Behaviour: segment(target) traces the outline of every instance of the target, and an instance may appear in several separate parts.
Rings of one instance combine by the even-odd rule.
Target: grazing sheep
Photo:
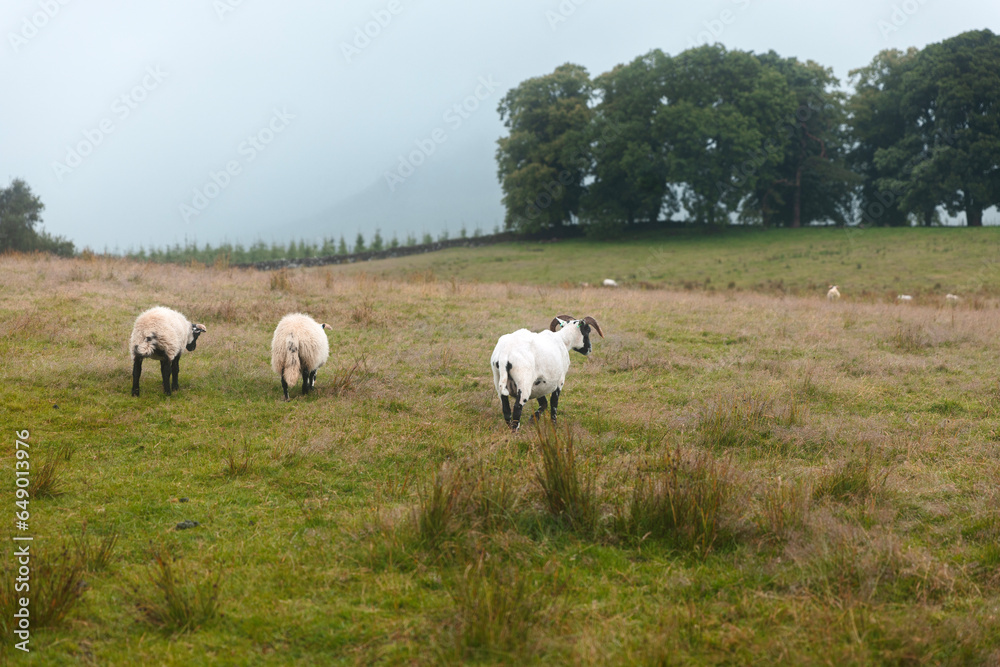
[[[953,305],[955,305],[960,301],[960,297],[954,294],[948,293],[945,297],[946,301]]]
[[[841,295],[836,285],[831,285],[827,294],[827,300],[832,302],[840,299]]]
[[[496,390],[501,400],[504,419],[514,432],[518,430],[523,407],[530,399],[538,399],[539,409],[533,414],[537,420],[547,408],[546,396],[551,394],[551,419],[555,423],[559,397],[570,365],[569,349],[575,350],[586,356],[591,350],[590,332],[594,329],[603,339],[603,332],[595,319],[589,316],[580,320],[567,315],[560,315],[551,322],[548,330],[536,333],[523,329],[500,337],[491,357],[490,363]],[[514,396],[515,404],[512,411],[508,396]]]
[[[302,395],[306,394],[314,387],[317,370],[326,362],[329,356],[329,344],[325,330],[330,329],[328,324],[320,324],[306,314],[292,313],[282,318],[275,330],[271,345],[271,364],[274,371],[280,375],[285,401],[289,400],[288,387],[296,384],[301,374],[302,380]]]
[[[609,278],[603,280],[603,286],[608,287],[618,287],[618,283],[614,280]]]
[[[901,294],[897,296],[897,301],[900,302],[912,302],[914,298],[910,295]]]
[[[138,397],[140,393],[139,383],[143,358],[154,358],[160,361],[164,393],[170,397],[172,389],[178,390],[179,360],[183,350],[194,351],[198,337],[207,331],[204,325],[196,323],[192,324],[180,313],[169,308],[156,306],[140,314],[135,321],[129,343],[130,354],[133,359],[133,380],[132,395]]]

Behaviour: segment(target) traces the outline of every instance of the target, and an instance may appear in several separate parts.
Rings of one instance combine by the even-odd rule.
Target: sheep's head
[[[207,331],[206,327],[204,325],[197,323],[191,324],[191,341],[186,346],[186,351],[193,351],[196,347],[198,337]]]
[[[323,330],[328,330],[332,329],[332,328],[329,324],[325,323],[321,323],[321,325],[320,325]]]
[[[566,326],[577,326],[580,332],[582,340],[581,344],[572,348],[574,350],[586,356],[591,352],[592,347],[590,339],[590,334],[592,330],[597,332],[599,336],[603,338],[603,332],[600,326],[593,317],[587,316],[581,320],[568,315],[558,315],[550,324],[550,330],[554,332]]]

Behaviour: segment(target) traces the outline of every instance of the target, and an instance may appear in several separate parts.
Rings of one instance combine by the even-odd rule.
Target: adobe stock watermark
[[[556,11],[547,10],[545,16],[551,31],[556,31],[560,25],[568,21],[571,16],[576,12],[578,8],[584,4],[587,0],[561,0]]]
[[[464,123],[501,84],[491,76],[478,77],[478,84],[472,93],[445,111],[441,118],[447,125],[449,130],[438,126],[425,137],[414,141],[415,148],[405,155],[400,154],[395,169],[384,172],[384,177],[391,193],[409,177],[436,151],[438,146],[446,142],[448,138],[448,130],[457,131]]]
[[[8,32],[8,40],[15,53],[25,46],[60,13],[62,7],[68,4],[70,0],[38,0],[39,10],[23,18],[16,32]]]
[[[226,16],[234,11],[243,4],[244,0],[213,0],[213,8],[220,21],[225,20]]]
[[[392,22],[395,17],[402,13],[404,7],[399,0],[389,0],[385,7],[371,12],[371,19],[360,26],[355,27],[351,42],[344,41],[340,42],[340,48],[348,64],[352,62],[354,58],[360,55]]]
[[[169,75],[158,66],[146,67],[145,73],[140,82],[124,93],[115,98],[110,105],[112,116],[103,118],[94,127],[86,128],[81,131],[83,138],[72,145],[67,145],[65,155],[61,161],[57,160],[52,162],[52,168],[55,175],[60,182],[80,166],[87,157],[111,134],[117,129],[118,124],[126,120],[149,96],[151,92],[157,89]]]
[[[689,37],[688,42],[690,48],[713,44],[717,42],[727,27],[735,23],[737,19],[737,13],[729,9],[722,9],[715,18],[701,22],[705,29],[699,32],[693,37]],[[751,0],[730,0],[740,12],[744,11],[751,5]]]
[[[284,109],[274,109],[271,117],[261,129],[250,135],[237,146],[236,153],[241,159],[230,159],[217,171],[209,171],[207,180],[199,187],[194,188],[190,201],[179,204],[179,213],[184,223],[189,223],[191,219],[198,216],[230,186],[234,177],[242,173],[244,168],[251,163],[288,127],[295,116]]]
[[[903,0],[903,2],[892,5],[892,10],[886,19],[879,19],[876,24],[877,27],[884,40],[889,40],[889,35],[900,30],[913,16],[917,14],[922,6],[926,4],[927,0]]]

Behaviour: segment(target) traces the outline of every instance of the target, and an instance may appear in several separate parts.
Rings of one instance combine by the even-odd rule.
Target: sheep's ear
[[[596,330],[599,335],[603,338],[603,333],[600,326],[597,322],[593,317],[588,316],[583,319],[584,323],[585,322]]]

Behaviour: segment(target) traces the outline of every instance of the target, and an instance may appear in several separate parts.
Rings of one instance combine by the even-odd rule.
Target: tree
[[[362,233],[358,232],[353,250],[353,253],[358,253],[365,252],[366,248],[364,238]]]
[[[505,226],[523,233],[557,229],[571,223],[578,212],[585,185],[584,181],[589,169],[590,159],[586,141],[591,112],[589,106],[591,83],[586,69],[578,65],[564,64],[548,75],[527,80],[508,92],[500,101],[498,112],[510,134],[498,140],[497,158],[499,179],[504,193],[503,202],[506,208]]]
[[[671,60],[661,51],[655,50],[625,65],[618,66],[594,80],[594,96],[600,101],[593,111],[589,137],[593,161],[593,179],[583,200],[582,215],[591,231],[606,233],[640,221],[657,221],[664,210],[671,214],[677,209],[676,200],[668,186],[668,144],[663,143],[656,126],[665,98],[665,71]]]
[[[891,48],[878,53],[870,65],[848,72],[854,84],[854,92],[846,102],[850,147],[846,156],[847,163],[862,179],[860,187],[860,223],[890,226],[908,225],[908,210],[901,207],[903,181],[892,176],[900,171],[898,166],[883,161],[881,169],[876,160],[877,154],[901,142],[908,132],[901,109],[904,76],[912,67],[918,52],[914,47],[904,53]]]
[[[745,170],[759,170],[749,197],[743,202],[743,218],[759,219],[766,227],[773,224],[796,228],[814,221],[832,221],[837,224],[846,224],[851,211],[852,191],[858,178],[846,165],[844,154],[845,137],[844,94],[834,89],[839,83],[830,70],[812,61],[803,63],[794,58],[783,58],[772,51],[757,57],[763,65],[782,75],[795,101],[795,111],[783,119],[756,158],[743,165],[737,178],[742,178]],[[781,157],[777,163],[767,159],[769,152]]]
[[[1000,203],[1000,54],[1000,37],[987,30],[966,32],[937,44],[928,45],[916,57],[913,68],[904,77],[904,93],[901,99],[902,114],[907,121],[907,134],[902,141],[876,155],[876,162],[905,181],[902,198],[904,206],[926,212],[929,205],[943,205],[951,216],[964,211],[968,226],[981,226],[983,209]]]
[[[690,49],[673,58],[666,69],[664,81],[664,106],[658,114],[655,130],[661,143],[666,146],[669,180],[676,185],[682,205],[692,217],[704,224],[725,224],[729,222],[729,214],[737,211],[740,203],[753,189],[761,172],[752,168],[737,182],[730,180],[733,169],[760,154],[781,128],[781,121],[795,111],[795,101],[783,76],[772,68],[765,68],[753,54],[739,51],[727,51],[721,44]],[[765,162],[776,163],[781,156],[765,152]]]
[[[39,197],[33,194],[29,186],[21,179],[14,179],[7,188],[0,188],[0,252],[17,251],[23,252],[40,251],[49,252],[63,256],[72,256],[75,252],[74,244],[63,237],[51,235],[43,230],[35,228],[42,222],[41,215],[44,206]]]

